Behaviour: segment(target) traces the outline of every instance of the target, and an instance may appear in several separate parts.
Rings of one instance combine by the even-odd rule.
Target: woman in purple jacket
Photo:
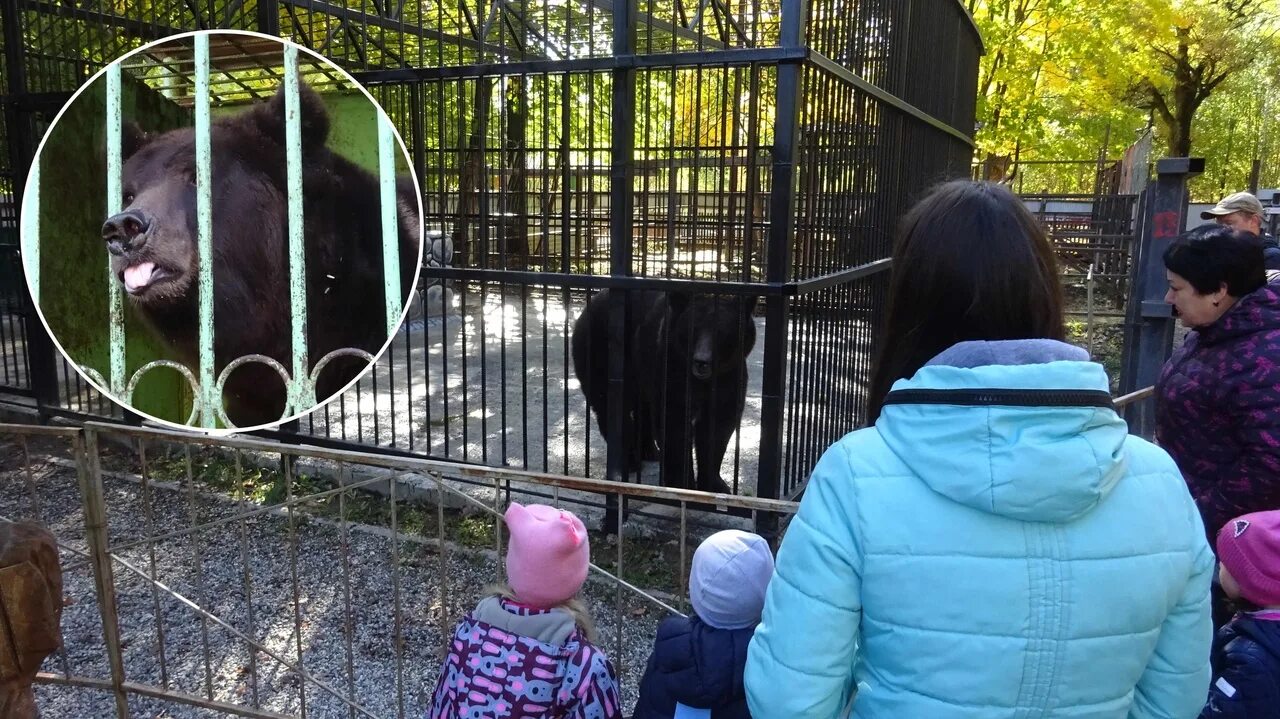
[[[1177,463],[1200,510],[1209,542],[1213,543],[1221,526],[1233,517],[1247,513],[1280,508],[1280,285],[1266,285],[1261,244],[1257,237],[1214,224],[1198,227],[1177,238],[1163,256],[1170,288],[1164,299],[1192,332],[1164,366],[1156,386],[1156,439]],[[1215,627],[1225,618],[1217,606]]]

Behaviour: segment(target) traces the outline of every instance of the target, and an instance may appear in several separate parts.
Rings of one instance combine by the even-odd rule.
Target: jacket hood
[[[543,610],[524,607],[497,596],[488,596],[481,600],[472,613],[474,619],[507,632],[523,636],[543,644],[552,652],[568,643],[576,631],[576,622],[572,615],[565,610],[557,608]]]
[[[1237,619],[1234,623],[1234,628],[1237,633],[1248,637],[1267,649],[1278,662],[1280,662],[1280,621],[1259,619],[1249,616],[1245,616]]]
[[[1215,322],[1199,331],[1200,343],[1206,345],[1214,344],[1261,331],[1280,330],[1280,285],[1266,284],[1257,290],[1241,298]]]
[[[1106,371],[1078,347],[1051,340],[1017,340],[994,342],[962,342],[938,355],[911,378],[895,382],[875,427],[890,449],[931,489],[959,503],[992,514],[1024,521],[1069,522],[1086,514],[1111,492],[1126,470],[1124,447],[1129,428],[1112,407]]]

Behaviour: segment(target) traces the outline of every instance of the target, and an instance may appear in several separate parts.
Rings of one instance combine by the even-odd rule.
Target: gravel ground
[[[304,670],[378,717],[422,716],[434,684],[440,653],[456,619],[478,598],[483,587],[500,576],[494,552],[447,546],[444,558],[434,542],[400,537],[397,563],[387,531],[350,523],[345,541],[341,526],[297,513],[291,525],[287,516],[269,514],[116,552],[118,557],[146,573],[154,560],[156,579],[293,663],[300,647]],[[259,707],[291,715],[318,717],[349,717],[347,705],[262,652],[249,653],[244,642],[117,562],[114,571],[126,681],[158,687],[240,705]],[[91,571],[75,553],[86,548],[80,492],[66,457],[45,456],[49,443],[32,444],[31,482],[27,482],[23,452],[13,438],[0,438],[0,518],[40,517],[62,541],[66,605],[62,620],[65,654],[49,657],[44,671],[103,679],[110,677]],[[193,513],[201,523],[236,515],[238,505],[225,498],[155,484],[147,503],[141,484],[125,473],[103,472],[110,540],[113,547],[191,526]],[[617,602],[610,584],[590,581],[584,594],[599,625],[600,644],[614,660],[622,679],[625,707],[631,707],[662,609],[629,595]],[[37,689],[40,708],[47,717],[106,717],[115,713],[109,693],[44,684]],[[133,716],[186,718],[226,715],[142,697],[129,698]],[[399,666],[394,638],[398,582],[402,644]],[[343,627],[349,620],[352,634],[348,644]]]

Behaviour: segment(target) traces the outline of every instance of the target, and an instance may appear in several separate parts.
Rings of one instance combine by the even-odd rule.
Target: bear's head
[[[740,368],[743,361],[750,353],[756,341],[756,328],[752,316],[758,300],[756,296],[714,296],[699,294],[672,293],[667,297],[671,315],[668,337],[669,346],[684,359],[693,377],[701,381]]]
[[[177,302],[194,293],[198,275],[196,149],[195,128],[182,128],[152,135],[131,121],[124,124],[122,134],[122,211],[106,219],[102,229],[113,274],[136,304],[154,307]],[[246,263],[269,275],[280,272],[282,237],[281,209],[285,207],[286,167],[285,99],[282,86],[273,97],[233,116],[215,119],[210,126],[212,239],[215,263]],[[328,118],[320,98],[304,83],[300,83],[301,129],[304,158],[324,146],[328,132]],[[253,241],[222,242],[228,234],[249,234]]]

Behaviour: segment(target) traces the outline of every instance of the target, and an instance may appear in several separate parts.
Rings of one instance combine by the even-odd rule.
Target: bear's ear
[[[667,301],[671,316],[674,317],[684,312],[687,308],[691,299],[688,293],[681,291],[668,291]]]
[[[127,160],[138,151],[151,139],[151,135],[146,132],[135,122],[130,119],[122,123],[121,139],[122,161]]]
[[[126,161],[135,154],[155,136],[144,131],[133,120],[123,120],[121,131],[121,162]],[[96,156],[105,168],[107,161],[107,145],[105,136],[99,136],[95,144]]]
[[[302,144],[304,150],[323,146],[327,140],[329,128],[329,119],[324,105],[319,95],[304,82],[299,81],[299,97]],[[286,109],[284,84],[282,83],[273,97],[250,110],[250,118],[260,132],[282,145],[286,139]]]
[[[746,317],[751,318],[755,312],[759,302],[759,297],[756,295],[749,295],[742,298],[742,303]]]

